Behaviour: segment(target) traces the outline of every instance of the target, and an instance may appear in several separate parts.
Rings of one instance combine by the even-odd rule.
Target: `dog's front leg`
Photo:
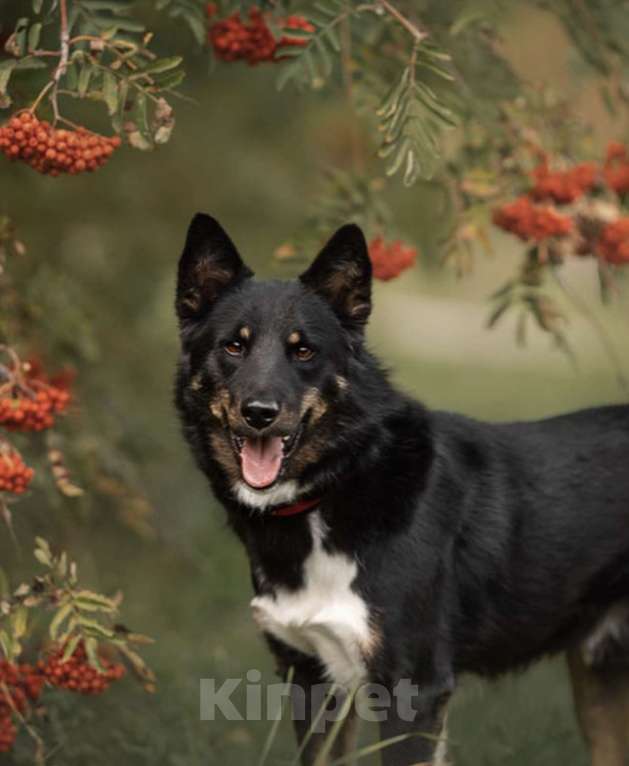
[[[381,739],[386,740],[397,737],[404,737],[399,742],[385,747],[382,751],[382,766],[414,766],[425,765],[444,766],[446,753],[445,726],[447,704],[454,690],[454,682],[449,680],[428,685],[413,684],[408,678],[397,683],[391,690],[392,702],[380,724]]]
[[[331,696],[332,686],[323,676],[319,665],[314,660],[293,664],[294,672],[290,691],[293,723],[303,766],[312,766],[328,741],[333,724],[341,714],[345,715],[344,721],[329,750],[329,757],[326,762],[351,753],[355,747],[357,723],[354,705],[348,712],[345,708],[346,695],[336,689]]]

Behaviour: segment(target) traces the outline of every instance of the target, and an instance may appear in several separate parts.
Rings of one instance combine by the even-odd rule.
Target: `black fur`
[[[214,450],[209,436],[235,427],[237,411],[226,421],[210,413],[209,402],[223,386],[237,402],[250,394],[275,399],[287,414],[282,427],[298,427],[298,409],[306,391],[316,388],[328,408],[316,422],[305,420],[294,460],[312,442],[314,458],[292,473],[290,457],[282,475],[311,485],[310,496],[322,497],[320,511],[330,530],[326,545],[361,562],[355,587],[376,617],[381,646],[368,662],[371,679],[392,687],[400,677],[412,678],[423,690],[414,724],[391,720],[382,727],[384,736],[414,730],[439,732],[441,706],[463,672],[493,677],[579,643],[611,606],[629,597],[629,406],[602,407],[536,422],[487,424],[447,412],[431,412],[392,387],[381,367],[365,348],[362,332],[370,307],[370,269],[364,241],[356,226],[341,229],[300,281],[284,283],[254,281],[221,228],[211,218],[196,216],[180,266],[177,306],[182,325],[182,352],[177,379],[177,403],[187,440],[249,554],[256,589],[297,588],[302,581],[302,564],[311,547],[306,514],[282,519],[239,505],[231,490],[232,476]],[[401,766],[431,759],[435,743],[415,737],[384,752],[385,763]],[[274,652],[313,682],[318,674],[311,660],[272,640]],[[310,362],[300,363],[287,351],[285,338],[295,330],[318,352]],[[222,348],[244,325],[252,330],[252,340],[243,358],[233,359]],[[216,274],[216,262],[223,277],[203,283],[203,274]],[[241,434],[248,435],[247,425],[238,424]]]

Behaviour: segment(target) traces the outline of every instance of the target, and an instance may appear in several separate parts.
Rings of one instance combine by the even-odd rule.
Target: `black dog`
[[[621,766],[629,754],[629,675],[621,663],[629,654],[629,406],[598,408],[531,423],[487,424],[446,412],[431,412],[393,388],[380,366],[365,348],[363,334],[370,313],[371,269],[364,237],[355,225],[340,228],[299,280],[256,282],[223,229],[211,218],[198,214],[191,223],[179,268],[176,302],[182,347],[175,395],[187,440],[249,555],[255,591],[254,613],[281,665],[295,667],[295,683],[306,689],[329,678],[346,689],[366,681],[380,684],[404,704],[391,705],[381,725],[383,739],[409,733],[383,752],[383,763],[398,766],[439,761],[446,703],[462,673],[496,676],[558,651],[569,651],[581,718],[596,764]],[[317,735],[304,750],[304,763],[312,763],[323,738]],[[299,737],[310,727],[307,720],[296,724]]]

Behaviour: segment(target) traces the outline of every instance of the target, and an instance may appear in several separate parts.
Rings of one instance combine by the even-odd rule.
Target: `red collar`
[[[305,500],[301,500],[291,505],[281,506],[275,509],[271,513],[271,515],[281,517],[291,516],[303,513],[312,509],[321,502],[320,498],[314,498],[316,499]]]

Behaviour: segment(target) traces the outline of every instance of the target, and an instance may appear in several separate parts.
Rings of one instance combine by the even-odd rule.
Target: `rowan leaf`
[[[57,641],[64,621],[73,613],[73,605],[71,601],[67,601],[58,608],[49,626],[49,635],[53,641]]]

